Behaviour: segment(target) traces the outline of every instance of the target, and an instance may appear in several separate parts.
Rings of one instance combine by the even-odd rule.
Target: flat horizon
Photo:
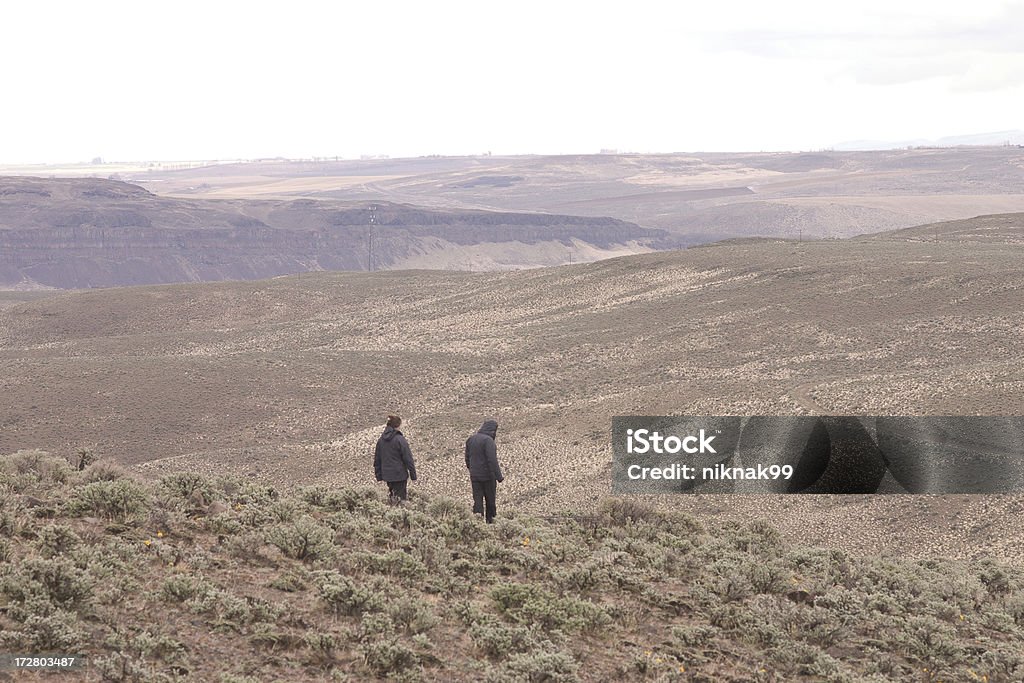
[[[918,144],[893,143],[887,146],[844,148],[840,145],[864,142],[859,140],[852,140],[829,147],[798,149],[760,149],[726,150],[712,149],[657,151],[641,151],[612,149],[551,153],[544,152],[494,153],[490,152],[472,153],[449,153],[406,155],[372,154],[353,156],[329,154],[316,154],[308,156],[269,156],[202,158],[164,158],[108,159],[104,158],[82,159],[67,159],[50,161],[0,162],[0,170],[24,167],[47,167],[80,166],[95,167],[146,164],[222,164],[268,162],[308,162],[313,163],[341,161],[350,162],[392,160],[408,160],[438,158],[488,158],[607,156],[665,156],[711,154],[737,155],[880,152],[907,149],[941,149],[1021,146],[1024,142],[1024,131],[996,131],[989,133],[958,135],[945,137],[969,137],[973,135],[995,136],[1003,133],[1011,135],[1009,139],[1001,142],[939,144],[933,141],[922,141]]]

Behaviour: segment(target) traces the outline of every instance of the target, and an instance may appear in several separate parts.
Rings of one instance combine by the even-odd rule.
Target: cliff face
[[[87,179],[0,178],[0,287],[25,286],[76,288],[179,282],[262,278],[313,270],[349,270],[384,269],[414,257],[429,267],[432,255],[452,245],[472,246],[502,243],[505,261],[522,266],[550,264],[553,244],[580,244],[604,251],[632,243],[651,247],[668,244],[666,233],[614,219],[527,213],[435,211],[411,206],[378,202],[187,200],[157,196],[137,186],[115,181]]]

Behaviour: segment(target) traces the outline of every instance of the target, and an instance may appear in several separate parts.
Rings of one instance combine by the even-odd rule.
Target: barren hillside
[[[398,272],[300,275],[257,282],[144,287],[65,294],[0,308],[0,453],[34,446],[60,453],[88,446],[153,475],[182,470],[241,474],[259,481],[352,484],[370,482],[369,451],[387,413],[401,413],[423,473],[417,488],[465,496],[461,444],[486,416],[500,420],[499,450],[509,472],[501,503],[522,510],[576,508],[608,488],[610,417],[619,414],[1020,414],[1024,407],[1024,367],[1021,350],[1023,269],[1019,229],[1011,227],[998,241],[925,240],[896,233],[867,240],[806,242],[752,240],[607,260],[592,264],[506,273]],[[1018,498],[842,499],[696,497],[669,501],[708,514],[743,517],[773,510],[786,533],[870,551],[886,548],[969,557],[988,552],[1021,561],[1020,531],[1024,507]]]
[[[376,270],[400,267],[422,267],[494,270],[585,261],[672,245],[663,231],[644,229],[617,219],[546,214],[427,209],[387,202],[315,200],[240,200],[182,199],[157,196],[133,184],[97,179],[47,179],[24,177],[0,179],[0,288],[81,288],[196,281],[245,280],[317,270]]]

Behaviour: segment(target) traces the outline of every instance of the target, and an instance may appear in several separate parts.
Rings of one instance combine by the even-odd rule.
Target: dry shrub
[[[114,481],[97,481],[76,489],[68,503],[69,511],[80,516],[89,514],[123,522],[143,511],[149,498],[146,488],[136,481],[129,479],[119,479]]]
[[[86,484],[101,481],[113,481],[128,476],[127,470],[117,462],[112,460],[100,460],[89,465],[80,472],[77,477],[78,482]]]
[[[308,562],[326,559],[332,556],[335,551],[333,540],[334,534],[330,529],[318,523],[312,517],[304,516],[294,522],[287,522],[279,524],[269,530],[266,535],[267,542],[275,546],[287,557]]]

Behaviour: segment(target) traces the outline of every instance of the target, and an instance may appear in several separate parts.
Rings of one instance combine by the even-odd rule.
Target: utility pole
[[[377,207],[376,205],[370,205],[370,212],[368,232],[368,241],[367,268],[368,272],[373,272],[373,245],[374,227],[377,221],[376,213]]]

